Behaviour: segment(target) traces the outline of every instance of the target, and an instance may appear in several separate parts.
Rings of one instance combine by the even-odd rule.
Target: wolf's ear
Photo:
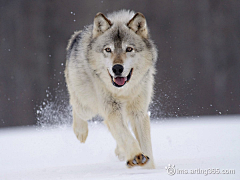
[[[99,12],[100,13],[97,13],[94,19],[93,32],[93,38],[97,37],[98,36],[103,33],[112,26],[112,24],[110,20],[106,18],[103,14]]]
[[[145,38],[147,38],[148,34],[148,31],[145,17],[144,16],[142,13],[138,12],[139,13],[136,13],[132,19],[127,23],[127,26],[137,34]]]

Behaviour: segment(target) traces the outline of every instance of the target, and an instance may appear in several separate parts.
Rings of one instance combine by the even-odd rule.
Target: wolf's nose
[[[122,65],[118,64],[117,64],[113,66],[112,69],[112,70],[115,74],[116,75],[121,75],[121,73],[122,73],[124,68],[123,67]]]

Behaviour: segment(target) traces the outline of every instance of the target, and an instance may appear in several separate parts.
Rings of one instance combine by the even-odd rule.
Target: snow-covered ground
[[[61,179],[65,180],[82,179],[145,179],[153,180],[156,179],[219,179],[240,179],[240,116],[218,116],[216,117],[183,118],[164,120],[151,123],[153,151],[156,165],[156,169],[152,170],[141,169],[137,167],[129,169],[125,166],[125,162],[120,162],[114,154],[115,146],[115,142],[107,128],[101,123],[89,123],[89,135],[85,144],[81,144],[76,138],[71,128],[67,126],[56,128],[23,127],[0,129],[0,180],[15,180],[19,179],[26,180],[50,180]],[[235,170],[235,174],[210,174],[206,175],[201,173],[211,172],[207,169],[215,169],[217,173],[226,170]],[[170,164],[169,174],[174,171],[170,171],[172,167],[175,169],[175,174],[171,177],[164,168]],[[190,173],[190,170],[195,170],[195,174],[186,174],[186,172]]]

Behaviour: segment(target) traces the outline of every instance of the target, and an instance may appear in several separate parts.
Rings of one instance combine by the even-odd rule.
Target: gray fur
[[[73,108],[73,128],[77,137],[81,142],[85,142],[88,132],[87,121],[96,115],[100,115],[105,119],[105,123],[118,144],[115,152],[119,159],[126,159],[129,163],[137,156],[142,153],[150,158],[150,162],[141,164],[148,168],[154,168],[153,156],[152,153],[150,131],[150,123],[148,113],[148,109],[153,93],[155,66],[157,58],[157,50],[149,35],[145,17],[140,13],[135,13],[131,11],[122,10],[108,15],[105,17],[102,13],[98,13],[95,18],[93,25],[87,26],[83,31],[79,31],[74,34],[70,40],[67,49],[67,60],[65,72],[66,80],[70,98],[70,103]],[[130,77],[129,81],[119,88],[112,83],[115,77],[112,68],[115,64],[121,64],[124,68],[121,77]],[[129,120],[135,135],[136,140],[132,135],[128,128],[128,122]],[[132,47],[132,52],[126,51],[127,47]],[[106,49],[111,50],[107,53]]]

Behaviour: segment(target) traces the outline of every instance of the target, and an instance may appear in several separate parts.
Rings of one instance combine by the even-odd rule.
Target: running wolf
[[[115,153],[120,160],[127,160],[127,167],[140,166],[147,168],[154,168],[150,131],[150,121],[148,113],[149,104],[152,100],[155,69],[155,65],[157,58],[157,50],[153,42],[150,37],[145,17],[142,13],[135,13],[132,11],[122,10],[106,15],[99,13],[95,16],[93,24],[88,26],[83,30],[74,33],[69,41],[67,48],[67,57],[65,73],[66,81],[70,97],[70,103],[72,107],[73,119],[73,130],[80,142],[84,143],[88,135],[88,120],[97,115],[102,116],[109,130],[116,141],[117,145]],[[130,122],[135,139],[128,127],[128,122]]]

